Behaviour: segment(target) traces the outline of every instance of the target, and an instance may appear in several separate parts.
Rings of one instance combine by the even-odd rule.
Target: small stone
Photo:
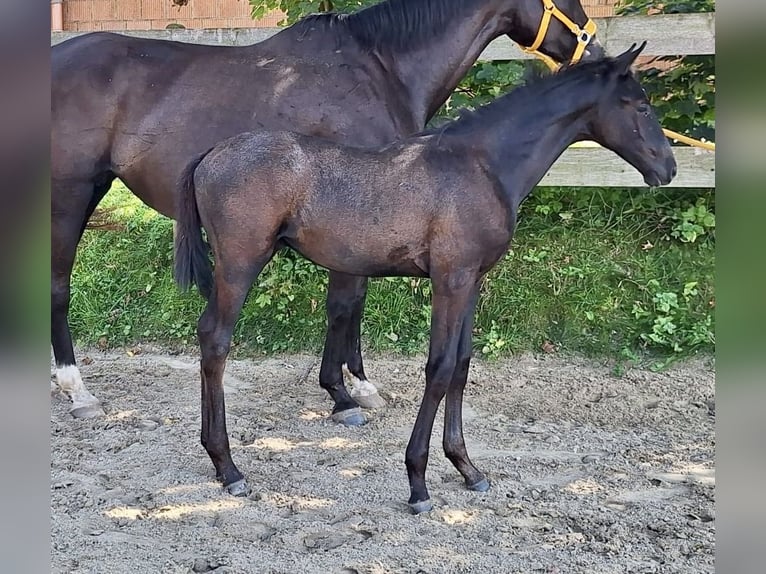
[[[137,427],[141,430],[151,431],[157,429],[159,425],[156,421],[148,419],[138,421]]]
[[[589,454],[582,457],[581,461],[586,464],[592,463],[598,461],[600,458],[600,456],[596,454]]]
[[[197,573],[202,573],[210,571],[210,568],[207,559],[203,558],[196,558],[193,563],[192,570]]]

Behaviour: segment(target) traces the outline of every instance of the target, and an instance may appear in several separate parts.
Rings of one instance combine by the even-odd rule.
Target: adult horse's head
[[[651,186],[664,185],[668,184],[676,174],[677,166],[671,147],[649,102],[646,93],[636,78],[631,67],[637,57],[646,45],[645,41],[636,49],[635,44],[625,52],[614,59],[604,60],[603,90],[598,106],[588,127],[594,140],[613,151],[632,165],[642,174],[646,183]]]
[[[506,15],[508,28],[506,34],[521,45],[524,50],[542,57],[551,66],[555,63],[572,63],[582,60],[593,60],[605,57],[605,51],[596,38],[596,25],[585,13],[580,0],[503,0],[509,6]]]

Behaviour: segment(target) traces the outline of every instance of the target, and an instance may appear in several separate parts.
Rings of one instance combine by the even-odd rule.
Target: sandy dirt
[[[231,498],[214,479],[213,466],[199,442],[199,385],[197,356],[143,348],[138,354],[79,350],[86,386],[104,402],[106,418],[76,421],[68,413],[68,399],[54,390],[51,397],[51,571],[58,573],[433,573],[714,573],[715,523],[714,492],[714,368],[707,360],[685,363],[662,373],[634,369],[617,378],[608,366],[584,359],[526,355],[502,362],[472,364],[464,411],[467,446],[474,462],[492,481],[489,493],[469,492],[441,451],[441,409],[435,427],[427,478],[435,510],[414,517],[408,510],[404,452],[424,386],[424,358],[367,357],[368,373],[389,406],[371,413],[369,425],[350,429],[329,422],[330,398],[318,387],[318,360],[308,355],[252,360],[229,360],[226,379],[228,424],[235,462],[248,478],[253,493],[247,498]]]

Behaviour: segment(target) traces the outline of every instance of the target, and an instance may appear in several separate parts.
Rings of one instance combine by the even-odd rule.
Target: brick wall
[[[80,31],[107,30],[124,30],[129,29],[140,30],[163,29],[170,24],[178,24],[190,29],[219,28],[267,27],[275,26],[282,18],[281,13],[276,12],[257,22],[250,17],[250,6],[247,0],[189,0],[186,6],[177,6],[169,0],[63,0],[63,30]]]
[[[276,11],[260,21],[254,21],[250,16],[250,7],[247,0],[189,0],[186,5],[180,7],[167,0],[63,0],[63,30],[79,31],[132,29],[137,30],[164,29],[170,24],[178,24],[190,29],[219,28],[274,27],[282,18],[282,14]],[[581,0],[589,16],[594,17],[610,16],[614,14],[614,4],[616,0]]]
[[[581,0],[583,6],[589,17],[596,18],[612,16],[614,15],[614,7],[616,3],[616,0]]]

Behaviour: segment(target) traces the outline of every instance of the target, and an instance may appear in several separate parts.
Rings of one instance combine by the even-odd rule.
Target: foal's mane
[[[419,47],[451,23],[461,18],[466,10],[482,2],[482,0],[387,0],[349,14],[344,14],[332,12],[309,15],[292,25],[299,32],[309,27],[323,26],[326,33],[335,33],[339,42],[350,36],[365,50],[370,50],[391,48],[404,50]]]
[[[565,97],[585,81],[595,76],[605,78],[616,64],[616,58],[605,58],[598,60],[566,65],[554,73],[530,76],[524,85],[515,88],[485,105],[472,110],[466,108],[459,110],[459,117],[420,133],[425,134],[466,132],[476,127],[490,125],[508,117],[509,113],[520,115],[522,110],[534,112],[543,96],[553,91],[560,91]]]

